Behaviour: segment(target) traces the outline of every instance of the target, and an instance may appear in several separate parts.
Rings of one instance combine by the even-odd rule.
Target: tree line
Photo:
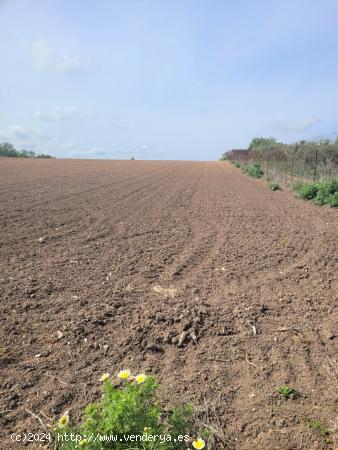
[[[331,178],[337,176],[338,168],[338,137],[334,142],[327,139],[316,141],[307,141],[303,140],[290,144],[279,142],[274,137],[254,137],[250,143],[248,149],[242,150],[231,150],[226,152],[222,155],[221,160],[228,159],[234,161],[240,161],[244,163],[257,161],[266,164],[267,168],[283,169],[289,173],[297,175],[311,175],[312,179],[323,178]]]
[[[0,157],[8,157],[29,158],[53,158],[51,155],[43,153],[38,154],[33,151],[29,150],[21,149],[23,150],[16,150],[14,146],[10,143],[6,142],[2,143],[0,143]]]
[[[338,164],[338,138],[333,142],[327,139],[316,141],[309,141],[303,140],[290,144],[279,142],[274,138],[261,138],[253,138],[249,145],[249,149],[257,155],[257,157],[283,161],[284,160],[296,160],[301,159],[305,161],[305,163],[312,165],[320,160],[327,163]]]

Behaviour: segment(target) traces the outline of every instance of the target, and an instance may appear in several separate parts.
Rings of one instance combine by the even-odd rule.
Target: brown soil
[[[156,375],[161,383],[160,395],[168,407],[183,400],[192,401],[199,409],[208,408],[227,436],[229,449],[328,449],[338,447],[334,431],[338,425],[337,237],[338,211],[295,199],[290,193],[268,191],[265,181],[252,179],[226,163],[210,162],[178,162],[19,160],[1,158],[0,162],[1,334],[1,449],[23,448],[10,442],[10,432],[43,431],[42,425],[28,410],[47,422],[67,409],[77,420],[84,405],[100,396],[100,374],[126,368]],[[278,395],[275,388],[288,383],[301,394],[298,399],[284,401]],[[331,430],[330,443],[307,426],[310,419],[316,419]],[[183,342],[181,336],[185,329],[190,333]]]

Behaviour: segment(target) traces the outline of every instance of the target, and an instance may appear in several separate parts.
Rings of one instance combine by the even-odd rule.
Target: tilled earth
[[[20,160],[1,158],[0,163],[0,252],[1,395],[0,400],[0,449],[21,449],[23,445],[11,442],[10,433],[44,431],[37,415],[45,425],[68,409],[74,421],[79,420],[84,405],[100,396],[100,374],[125,368],[154,375],[160,380],[160,394],[166,408],[180,401],[191,401],[226,437],[225,448],[245,450],[332,449],[338,447],[336,434],[338,427],[337,210],[313,205],[294,198],[289,192],[269,192],[264,181],[251,179],[226,163],[202,162]],[[299,398],[282,400],[275,389],[288,383],[299,392]],[[328,437],[309,429],[308,421],[315,418],[330,431]]]

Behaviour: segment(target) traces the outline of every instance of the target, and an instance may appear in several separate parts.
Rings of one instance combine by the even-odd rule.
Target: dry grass
[[[207,401],[204,397],[204,406],[196,408],[195,417],[195,421],[197,425],[200,429],[208,430],[211,435],[211,440],[209,443],[211,447],[220,450],[235,450],[235,444],[232,438],[225,433],[224,428],[220,422],[219,418],[219,414],[217,410],[222,403],[222,393],[213,401]]]

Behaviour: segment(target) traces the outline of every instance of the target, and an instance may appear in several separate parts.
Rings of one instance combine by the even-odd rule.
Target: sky
[[[284,142],[338,135],[338,0],[95,0],[0,0],[0,142],[9,141],[17,148],[49,153],[59,158],[113,158],[160,159],[215,160],[227,149],[246,148],[254,136],[272,136]]]

